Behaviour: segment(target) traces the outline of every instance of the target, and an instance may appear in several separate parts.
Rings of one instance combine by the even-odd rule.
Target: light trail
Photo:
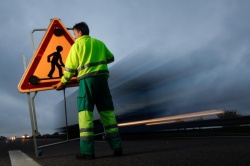
[[[171,121],[155,122],[151,123],[144,124],[148,126],[152,125],[165,124],[173,123],[178,122],[178,120],[176,121],[171,120]]]
[[[121,123],[117,125],[120,126],[124,126],[139,125],[141,124],[154,125],[162,123],[167,123],[167,121],[173,121],[182,119],[191,118],[202,116],[204,116],[218,114],[224,113],[224,111],[222,110],[207,110],[209,111],[205,111],[193,113],[179,115],[166,117],[150,119],[148,120],[143,120],[131,122]],[[168,122],[170,123],[172,122]]]

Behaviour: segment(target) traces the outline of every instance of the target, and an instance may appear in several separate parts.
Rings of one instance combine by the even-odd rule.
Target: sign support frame
[[[38,157],[40,157],[39,156],[38,152],[39,148],[43,148],[59,144],[64,143],[66,143],[70,141],[78,140],[79,138],[69,140],[68,125],[67,115],[66,100],[65,89],[63,90],[64,94],[64,108],[65,114],[66,132],[66,141],[63,141],[55,143],[49,144],[42,146],[38,146],[37,141],[37,136],[39,135],[37,122],[35,106],[35,98],[38,92],[39,91],[35,91],[32,98],[31,97],[31,92],[27,92],[28,103],[30,115],[31,124],[32,132],[32,136],[34,144],[35,156]],[[34,55],[35,51],[34,37],[33,34],[37,31],[45,31],[48,29],[44,28],[36,28],[38,29],[34,29],[30,32],[32,44],[32,49]],[[28,68],[27,67],[26,64],[26,60],[24,56],[23,61],[24,65],[24,69]],[[65,28],[68,30],[73,30],[73,28]]]
[[[66,132],[66,141],[56,142],[57,143],[47,144],[42,146],[38,146],[37,141],[37,137],[39,134],[37,122],[35,106],[35,101],[34,101],[36,96],[38,92],[39,91],[34,92],[32,99],[31,96],[30,92],[27,93],[28,101],[30,116],[32,131],[32,136],[34,144],[35,156],[38,157],[39,157],[40,154],[38,152],[39,148],[43,148],[51,146],[60,144],[65,143],[76,140],[80,139],[78,138],[69,140],[68,126],[67,115],[66,101],[65,88],[64,90],[64,98],[65,114]]]

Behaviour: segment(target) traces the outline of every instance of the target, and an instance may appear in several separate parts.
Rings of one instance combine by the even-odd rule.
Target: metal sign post
[[[37,143],[36,136],[37,138],[37,134],[36,133],[38,132],[37,125],[34,125],[34,119],[36,122],[36,117],[33,115],[35,114],[33,108],[35,108],[32,103],[31,100],[30,93],[27,93],[28,101],[29,108],[30,114],[31,123],[32,131],[32,137],[34,141],[35,154],[37,158],[38,156]]]
[[[28,91],[27,95],[29,108],[31,122],[32,132],[32,137],[34,141],[34,144],[35,154],[37,158],[38,156],[37,142],[36,138],[39,132],[38,133],[38,128],[37,124],[36,115],[34,101],[34,99],[37,93],[37,90],[34,94],[31,101],[31,95]],[[24,71],[25,71],[27,66],[26,65],[26,58],[23,54],[23,59]]]
[[[65,116],[66,128],[67,138],[67,142],[69,140],[68,131],[68,126],[67,113],[66,100],[65,89],[63,89],[64,97],[64,104]]]

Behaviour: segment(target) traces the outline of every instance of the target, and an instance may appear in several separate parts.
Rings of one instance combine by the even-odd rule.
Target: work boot
[[[83,154],[77,153],[76,155],[76,159],[85,160],[91,160],[95,159],[95,155],[93,154]]]
[[[116,148],[118,149],[114,149],[114,156],[122,156],[123,154],[122,148]]]

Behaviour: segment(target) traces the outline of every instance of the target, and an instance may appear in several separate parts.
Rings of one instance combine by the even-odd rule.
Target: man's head
[[[76,24],[75,24],[73,28],[74,34],[76,39],[82,36],[83,35],[89,35],[89,30],[88,26],[85,22],[81,22]]]

